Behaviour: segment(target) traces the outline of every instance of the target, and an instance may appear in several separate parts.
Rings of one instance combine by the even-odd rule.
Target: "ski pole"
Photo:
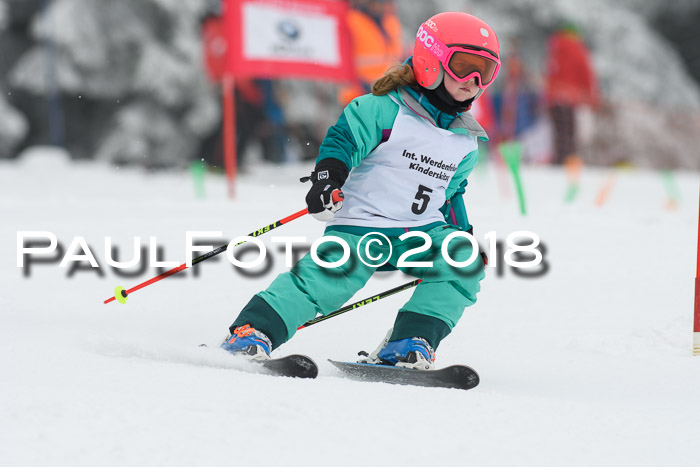
[[[114,295],[103,302],[107,304],[115,300],[123,304],[125,303],[128,295],[138,290],[175,274],[187,268],[187,262],[180,265],[127,290],[120,286],[116,287]],[[277,228],[309,213],[307,208],[293,214],[274,223],[256,230],[247,235],[250,237],[256,237]],[[192,266],[228,250],[228,244],[225,244],[192,260]],[[333,202],[342,201],[342,196],[333,191]],[[237,246],[246,242],[240,242],[233,246]]]
[[[378,294],[348,305],[326,315],[318,317],[308,321],[296,329],[299,330],[310,326],[317,323],[334,317],[352,310],[374,302],[410,288],[417,286],[422,280],[417,278],[416,280],[409,282]]]

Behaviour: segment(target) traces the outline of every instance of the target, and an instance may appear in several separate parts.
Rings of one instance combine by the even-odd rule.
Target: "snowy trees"
[[[208,83],[204,69],[200,31],[201,19],[218,0],[0,0],[0,157],[12,157],[28,144],[64,143],[74,157],[157,166],[179,164],[205,155],[197,154],[202,140],[220,125],[220,106],[216,88]],[[697,14],[697,0],[651,2],[644,0],[507,0],[426,0],[419,2],[396,2],[404,28],[404,39],[409,45],[420,22],[440,10],[460,10],[475,13],[497,26],[503,52],[507,56],[510,36],[520,38],[522,57],[527,68],[539,73],[543,66],[547,34],[563,19],[572,20],[580,27],[591,49],[604,97],[614,108],[608,119],[596,120],[601,138],[608,128],[620,129],[595,149],[601,153],[614,144],[616,153],[627,154],[635,161],[661,160],[658,154],[676,154],[675,164],[698,168],[693,131],[700,114],[700,87],[687,71],[684,62],[668,41],[652,27],[654,18],[663,13],[668,18]],[[320,104],[308,82],[294,98],[310,108]],[[323,111],[330,120],[337,109]],[[641,131],[637,123],[641,114],[645,114]]]
[[[9,77],[11,85],[38,97],[49,96],[54,83],[61,96],[60,102],[65,118],[65,144],[75,157],[91,157],[120,162],[136,161],[151,165],[170,165],[184,162],[195,155],[199,140],[218,123],[219,112],[214,89],[208,83],[204,72],[199,27],[208,3],[204,0],[54,0],[39,14],[35,16],[31,28],[32,37],[40,41],[24,54],[14,66]]]
[[[3,95],[4,94],[0,94],[0,115],[3,115],[0,119],[0,157],[8,157],[18,145],[21,140],[26,134],[28,130],[28,124],[25,116],[8,104]]]
[[[28,131],[28,122],[24,115],[16,109],[7,101],[6,97],[10,92],[4,82],[4,80],[0,75],[0,158],[12,155],[20,141],[25,137]],[[10,27],[11,19],[9,7],[10,6],[7,0],[0,0],[0,33],[2,40],[0,40],[0,70],[4,70],[8,69],[13,58],[11,50],[14,44],[11,35]]]

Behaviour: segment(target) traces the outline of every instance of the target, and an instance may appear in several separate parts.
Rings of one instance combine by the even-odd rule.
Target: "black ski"
[[[316,378],[318,374],[318,368],[316,364],[310,357],[299,354],[294,354],[283,357],[266,360],[246,360],[262,368],[264,373],[279,376],[302,378]],[[200,347],[209,347],[205,344],[200,344]]]
[[[350,378],[363,381],[430,387],[451,388],[469,390],[479,385],[479,377],[476,371],[469,367],[462,365],[455,365],[440,369],[432,370],[419,370],[376,364],[343,362],[328,360]]]
[[[300,378],[316,378],[318,374],[318,368],[316,364],[310,357],[299,354],[294,354],[283,357],[269,359],[271,360],[255,361],[253,363],[258,363],[267,371],[278,376],[282,376]]]

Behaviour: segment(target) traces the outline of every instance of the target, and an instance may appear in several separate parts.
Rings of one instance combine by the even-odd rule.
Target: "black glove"
[[[326,158],[317,163],[315,169],[309,177],[303,177],[300,181],[305,182],[310,180],[313,184],[306,197],[306,203],[309,211],[317,220],[326,221],[332,219],[334,213],[342,207],[343,194],[341,188],[350,173],[344,162],[334,158]]]

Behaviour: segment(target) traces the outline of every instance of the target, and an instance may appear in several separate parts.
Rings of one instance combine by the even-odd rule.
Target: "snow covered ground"
[[[134,278],[119,277],[105,262],[104,237],[110,235],[125,259],[132,254],[133,237],[156,236],[167,261],[184,262],[185,231],[222,231],[224,240],[245,234],[302,209],[306,187],[295,180],[309,172],[311,166],[261,167],[239,179],[237,200],[228,202],[223,177],[208,175],[206,199],[197,199],[189,172],[154,173],[38,157],[0,165],[0,363],[0,465],[230,465],[389,466],[398,465],[553,466],[697,466],[700,429],[700,358],[692,357],[692,319],[699,173],[675,173],[681,200],[676,210],[666,210],[667,195],[660,174],[633,169],[621,171],[607,204],[598,208],[593,202],[611,172],[605,169],[584,169],[579,196],[573,204],[564,204],[565,174],[557,168],[533,167],[524,170],[529,216],[520,216],[511,187],[504,193],[496,166],[485,166],[471,176],[466,199],[478,238],[493,230],[501,240],[517,229],[537,232],[546,246],[547,274],[527,279],[506,268],[501,276],[490,269],[477,302],[438,350],[438,366],[464,362],[480,371],[482,384],[472,391],[414,388],[344,380],[325,358],[353,359],[358,349],[372,350],[392,323],[395,311],[410,295],[408,291],[301,331],[276,353],[307,353],[320,364],[317,380],[296,380],[252,374],[219,350],[197,348],[200,343],[216,344],[247,299],[285,269],[283,256],[269,236],[306,236],[310,243],[322,233],[322,224],[306,216],[262,237],[274,261],[270,271],[256,278],[244,277],[223,258],[200,264],[198,278],[187,271],[134,293],[126,305],[102,303],[118,284],[128,288],[157,274],[152,269]],[[56,262],[32,265],[27,278],[17,264],[17,231],[52,231],[65,249],[76,236],[84,237],[100,265],[99,270],[79,269],[72,276]],[[391,274],[374,277],[356,300],[407,281],[405,276]]]

